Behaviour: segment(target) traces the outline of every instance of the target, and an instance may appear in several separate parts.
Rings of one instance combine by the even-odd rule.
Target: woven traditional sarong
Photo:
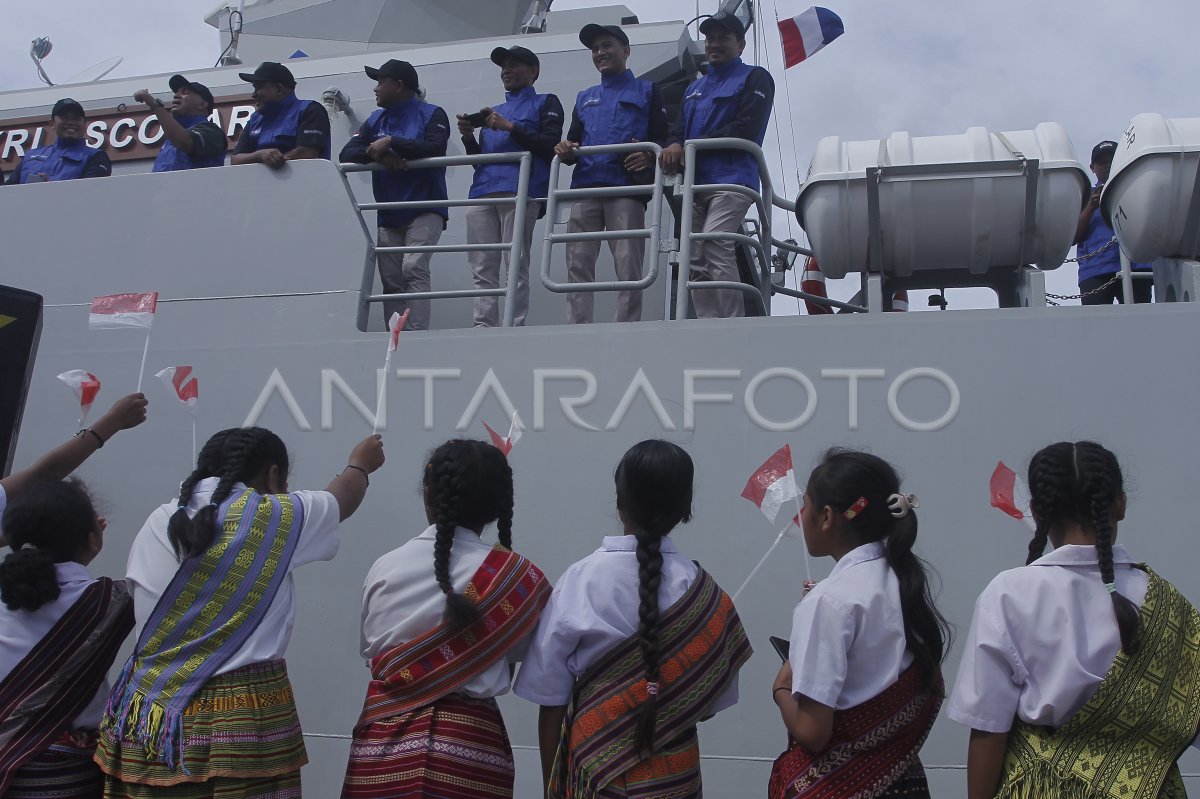
[[[1135,655],[1120,651],[1097,691],[1080,710],[1058,730],[1016,722],[1009,736],[1002,783],[998,796],[1004,799],[1029,799],[1052,796],[1062,799],[1151,799],[1187,796],[1176,761],[1196,736],[1200,723],[1200,613],[1169,583],[1141,565],[1151,576],[1140,614],[1143,627]]]
[[[702,568],[693,584],[660,618],[660,678],[654,753],[646,760],[635,750],[634,739],[638,714],[647,697],[645,671],[637,635],[630,637],[609,651],[576,681],[575,691],[568,709],[547,795],[556,799],[627,797],[631,799],[680,799],[700,796],[699,752],[695,726],[730,685],[753,652],[731,599]]]
[[[356,726],[342,795],[348,799],[375,797],[511,797],[513,788],[512,754],[504,724],[494,701],[469,699],[453,693],[494,664],[533,629],[550,595],[550,586],[536,565],[499,545],[490,552],[463,592],[477,604],[482,617],[476,623],[457,631],[443,625],[372,660],[372,676],[362,714]]]
[[[935,721],[944,696],[944,685],[939,672],[933,691],[923,690],[920,670],[915,664],[909,666],[894,683],[876,697],[853,708],[835,712],[830,743],[824,751],[812,754],[793,740],[789,740],[789,749],[775,761],[769,783],[769,799],[878,799],[896,796],[928,797],[928,786],[917,756]]]
[[[64,733],[46,749],[13,774],[6,792],[1,795],[6,799],[100,799],[103,792],[104,776],[93,761],[96,741],[94,732],[89,733]]]
[[[149,756],[138,742],[117,740],[114,727],[101,728],[95,758],[109,777],[105,795],[203,796],[214,790],[214,786],[201,784],[207,781],[228,785],[240,781],[256,781],[295,777],[295,796],[299,796],[299,769],[308,762],[291,686],[284,660],[249,665],[210,679],[185,710],[183,716],[184,755],[191,773],[186,775]],[[156,786],[179,786],[177,793],[160,793]]]
[[[78,599],[22,661],[0,683],[0,796],[86,796],[88,782],[99,778],[85,740],[76,745],[70,736],[64,737],[74,720],[94,697],[134,621],[132,602],[124,583],[100,578],[87,587]]]
[[[302,502],[292,495],[260,495],[249,489],[223,503],[216,514],[222,532],[205,552],[184,560],[147,620],[137,644],[114,689],[100,727],[102,740],[121,741],[123,748],[139,745],[145,750],[144,759],[162,761],[172,771],[178,770],[180,783],[192,773],[184,755],[183,713],[208,680],[240,649],[261,622],[288,573],[288,568],[302,528]]]

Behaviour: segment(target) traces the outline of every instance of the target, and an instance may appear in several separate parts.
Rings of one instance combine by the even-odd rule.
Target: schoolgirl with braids
[[[503,452],[488,443],[462,439],[448,441],[435,449],[425,462],[421,487],[428,527],[419,535],[376,561],[365,579],[362,610],[362,653],[372,672],[363,711],[355,727],[342,797],[436,797],[440,799],[512,797],[515,776],[511,746],[495,698],[510,691],[513,665],[520,660],[551,590],[540,569],[513,551],[513,473]],[[494,522],[499,543],[493,546],[480,537]]]
[[[1176,761],[1200,729],[1200,615],[1174,587],[1138,561],[1117,540],[1118,524],[1125,519],[1126,504],[1121,467],[1113,453],[1096,442],[1057,442],[1035,453],[1028,467],[1028,483],[1036,529],[1023,567],[999,573],[978,598],[959,673],[948,707],[948,716],[971,729],[967,769],[969,799],[1000,797],[1186,797]]]
[[[605,537],[600,549],[568,568],[554,590],[515,685],[515,693],[540,705],[539,740],[547,797],[627,797],[631,799],[702,796],[697,724],[738,701],[738,671],[753,653],[730,598],[700,566],[681,553],[669,534],[692,518],[694,466],[686,451],[671,442],[647,439],[628,450],[615,470],[616,506],[624,534]]]
[[[916,495],[902,492],[898,474],[888,462],[867,452],[831,448],[808,478],[800,517],[805,543],[810,555],[834,557],[836,564],[828,577],[804,593],[794,611],[789,654],[771,689],[789,738],[789,748],[775,762],[769,785],[770,799],[800,799],[804,797],[929,797],[929,788],[918,753],[935,720],[944,692],[940,666],[948,647],[949,629],[933,601],[926,566],[914,552],[918,529]]]
[[[374,435],[355,445],[342,472],[322,491],[288,491],[289,457],[285,444],[268,429],[249,427],[224,430],[209,438],[199,454],[195,470],[181,482],[179,497],[153,511],[135,539],[126,569],[138,628],[138,642],[115,685],[101,722],[96,760],[106,775],[104,797],[191,797],[195,796],[288,797],[300,796],[300,768],[308,761],[284,658],[296,616],[292,571],[305,564],[334,558],[340,543],[339,524],[355,512],[365,495],[370,475],[384,463],[381,439]]]

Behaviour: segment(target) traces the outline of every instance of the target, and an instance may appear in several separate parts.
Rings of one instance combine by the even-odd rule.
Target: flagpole
[[[145,343],[140,365],[136,392],[141,394],[144,373],[147,360],[151,329],[147,328]]]
[[[765,564],[782,540],[791,524],[789,520],[789,525],[780,532],[775,540],[764,555],[751,571],[745,580],[732,596],[732,600],[736,602],[737,598],[741,594],[764,564]]]
[[[379,382],[377,390],[377,401],[374,420],[372,430],[372,435],[378,434],[380,425],[380,418],[383,408],[385,397],[387,380],[390,373],[390,365],[393,351],[389,349],[385,357],[385,361],[383,378]]]
[[[192,461],[193,465],[197,463],[198,458],[197,447],[197,425],[195,416],[193,414],[192,419]]]

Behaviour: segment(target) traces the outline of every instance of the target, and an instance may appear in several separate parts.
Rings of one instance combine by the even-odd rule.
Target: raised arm
[[[364,498],[369,484],[369,475],[381,467],[385,459],[381,436],[376,434],[359,442],[349,454],[346,468],[327,486],[326,491],[333,495],[338,504],[340,513],[340,521],[346,520],[356,511]]]

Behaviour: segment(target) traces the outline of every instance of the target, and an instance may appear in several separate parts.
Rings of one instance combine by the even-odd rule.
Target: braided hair
[[[96,511],[82,483],[76,480],[37,483],[22,493],[20,497],[7,507],[3,519],[3,528],[13,551],[0,562],[0,599],[10,611],[34,611],[59,597],[60,593],[55,564],[74,561],[80,558],[88,543],[88,536],[99,529]]]
[[[893,466],[877,456],[861,451],[834,448],[827,451],[810,476],[806,492],[816,507],[830,507],[836,512],[839,523],[848,527],[862,543],[884,541],[886,562],[897,577],[906,644],[921,672],[924,688],[931,691],[934,686],[951,637],[951,628],[934,603],[928,577],[929,566],[913,552],[918,529],[917,513],[911,509],[902,517],[892,516],[887,498],[900,492],[900,480]],[[851,519],[846,519],[844,513],[861,498],[867,501]]]
[[[1102,445],[1090,441],[1060,442],[1047,446],[1034,455],[1029,465],[1028,480],[1031,497],[1030,507],[1036,523],[1035,537],[1030,545],[1027,563],[1032,563],[1044,550],[1050,531],[1060,525],[1074,523],[1094,534],[1101,577],[1109,591],[1123,650],[1131,655],[1137,649],[1141,623],[1137,607],[1126,597],[1116,591],[1113,558],[1113,509],[1123,494],[1123,477],[1116,456]]]
[[[479,619],[481,613],[473,600],[454,591],[450,575],[450,557],[456,528],[463,527],[479,532],[492,521],[497,521],[499,543],[511,550],[514,496],[512,471],[504,454],[494,446],[477,440],[455,439],[446,442],[433,451],[425,466],[422,490],[436,528],[434,551],[434,571],[437,584],[446,596],[445,622],[455,629],[466,627]]]
[[[217,509],[231,494],[235,484],[249,482],[274,465],[285,476],[289,469],[289,456],[285,445],[277,435],[264,427],[229,428],[214,434],[205,444],[198,456],[196,469],[181,483],[177,509],[168,522],[168,538],[178,558],[182,560],[204,552],[212,544],[217,532]],[[220,478],[209,502],[190,518],[187,511],[196,486],[201,480],[213,477]]]
[[[636,554],[639,567],[639,625],[637,631],[647,682],[656,686],[659,678],[660,615],[659,596],[662,574],[661,540],[679,524],[690,521],[692,512],[694,466],[690,456],[679,446],[663,440],[645,440],[626,451],[614,474],[618,511],[627,528],[633,530],[637,543]],[[647,755],[653,752],[655,727],[657,722],[657,687],[642,706],[635,731],[635,749]]]

